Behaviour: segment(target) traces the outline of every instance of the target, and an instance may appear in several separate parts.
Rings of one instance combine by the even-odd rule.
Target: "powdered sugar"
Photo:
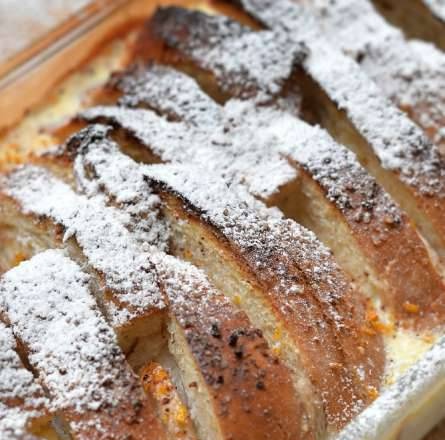
[[[16,352],[16,343],[10,328],[8,328],[0,321],[0,434],[1,438],[21,439],[25,437],[27,424],[33,419],[43,416],[43,409],[48,406],[48,402],[43,393],[42,389],[28,370],[26,370]]]
[[[82,118],[91,121],[105,121],[123,128],[141,143],[149,148],[164,161],[170,162],[202,164],[209,172],[213,172],[232,182],[244,182],[254,194],[265,198],[274,193],[279,187],[295,177],[295,171],[281,156],[277,155],[272,136],[262,138],[246,128],[247,126],[239,123],[245,115],[241,114],[241,108],[235,104],[229,104],[226,109],[222,123],[217,126],[211,125],[196,129],[182,122],[169,122],[148,110],[113,107],[98,107],[87,110],[82,113]]]
[[[202,68],[219,72],[218,77],[224,77],[224,82],[220,84],[224,90],[239,90],[243,97],[255,96],[258,101],[268,100],[271,96],[279,94],[290,75],[295,63],[299,63],[305,55],[304,47],[290,42],[286,35],[272,31],[252,32],[247,28],[231,20],[220,17],[212,17],[202,20],[199,15],[195,15],[187,10],[175,9],[173,23],[168,15],[171,11],[167,10],[167,14],[162,10],[158,11],[155,19],[154,30],[164,36],[171,46],[179,48],[199,63]],[[193,14],[192,21],[189,14]],[[185,40],[184,33],[188,36]]]
[[[305,8],[288,0],[281,0],[272,7],[268,0],[246,0],[242,2],[248,10],[267,24],[288,34],[296,43],[303,40],[309,50],[309,54],[303,62],[308,73],[324,90],[340,109],[346,112],[348,117],[366,139],[384,168],[398,173],[401,180],[423,195],[445,195],[445,167],[437,149],[423,134],[420,129],[391,104],[387,99],[383,98],[377,86],[360,70],[359,66],[346,56],[334,49],[328,41],[322,36],[322,32],[312,16]]]
[[[401,32],[387,23],[377,12],[368,0],[338,0],[334,1],[322,0],[306,1],[308,6],[317,13],[323,28],[335,45],[357,60],[366,72],[397,105],[408,110],[411,116],[424,128],[431,131],[433,137],[444,124],[445,118],[445,83],[443,76],[445,65],[445,56],[432,45],[418,41],[407,41]]]
[[[107,429],[107,419],[110,410],[142,397],[142,393],[138,394],[135,377],[127,365],[123,354],[118,347],[115,334],[102,317],[88,288],[89,277],[82,272],[79,266],[70,260],[59,250],[49,250],[36,256],[7,273],[0,282],[1,301],[16,334],[29,350],[28,356],[30,364],[35,368],[52,398],[53,408],[57,411],[64,411],[69,421],[74,420],[71,427],[75,432],[84,429],[101,433]]]
[[[41,169],[34,167],[22,167],[7,177],[5,191],[20,203],[26,212],[51,218],[65,229],[64,241],[74,237],[85,255],[91,267],[104,276],[106,288],[112,290],[116,300],[127,305],[130,313],[143,312],[151,308],[162,308],[164,304],[147,255],[139,247],[126,228],[121,225],[121,216],[116,217],[114,208],[105,208],[98,198],[89,200],[74,193],[69,187]]]
[[[114,76],[109,86],[117,89],[125,94],[117,102],[126,107],[148,106],[149,108],[160,109],[172,119],[177,120],[186,120],[194,125],[217,126],[220,122],[222,117],[220,107],[210,97],[200,90],[196,82],[190,77],[172,69],[157,65],[144,67],[139,65],[131,70],[119,75]]]
[[[72,137],[68,142],[67,148],[78,150],[74,164],[74,172],[78,186],[88,196],[100,196],[103,192],[107,193],[113,203],[129,216],[128,220],[123,218],[124,225],[132,232],[134,237],[141,246],[153,246],[162,251],[166,250],[168,245],[168,227],[160,212],[160,202],[159,197],[151,193],[150,189],[144,180],[140,167],[127,156],[119,152],[119,147],[107,138],[108,128],[99,126],[92,126]]]
[[[287,157],[295,161],[297,167],[302,166],[325,189],[328,199],[344,212],[352,211],[356,220],[366,213],[369,217],[374,207],[383,215],[394,217],[394,223],[401,220],[398,209],[359,164],[352,153],[332,140],[327,133],[316,127],[312,127],[284,111],[268,106],[259,107],[250,101],[229,100],[222,108],[205,95],[195,82],[185,75],[164,67],[160,70],[150,68],[145,76],[139,69],[137,77],[150,77],[151,95],[162,96],[167,93],[172,104],[165,105],[156,98],[146,94],[142,97],[144,104],[159,112],[169,111],[168,108],[176,107],[176,115],[199,129],[176,124],[168,124],[161,120],[163,126],[162,135],[170,138],[168,142],[159,136],[153,141],[154,128],[147,125],[136,127],[133,116],[136,111],[127,112],[109,108],[94,109],[86,112],[87,119],[96,114],[101,114],[101,120],[108,120],[132,131],[142,143],[150,148],[156,145],[155,151],[163,160],[197,164],[203,167],[210,167],[227,179],[234,175],[233,181],[246,183],[253,194],[263,197],[278,191],[282,185],[295,179],[295,174],[288,172],[289,164],[281,159]],[[211,114],[218,112],[218,119],[205,120],[189,119],[186,115],[187,108],[181,106],[191,96],[205,96]],[[176,79],[167,84],[162,82],[154,83],[160,71],[162,79],[167,75]],[[134,91],[128,78],[126,91],[131,96],[137,94],[138,85]],[[180,142],[169,141],[189,136],[188,149]],[[222,126],[220,143],[214,142],[215,133]],[[258,186],[266,183],[269,187],[258,190]],[[182,133],[175,133],[179,128]],[[200,101],[204,104],[204,97]]]

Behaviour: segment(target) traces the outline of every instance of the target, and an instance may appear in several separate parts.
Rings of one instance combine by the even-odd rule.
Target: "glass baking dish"
[[[83,0],[88,4],[60,22],[57,26],[38,36],[26,48],[6,58],[0,56],[0,132],[16,123],[30,109],[38,103],[70,72],[74,70],[84,63],[96,53],[102,44],[147,18],[157,6],[162,5],[187,3],[186,1],[150,0]]]
[[[174,1],[136,0],[103,0],[89,2],[86,6],[34,40],[29,46],[0,63],[0,132],[6,130],[21,120],[26,113],[40,103],[69,74],[93,58],[104,44],[121,33],[127,32],[145,20],[157,6],[170,4],[187,5],[204,8],[206,2],[179,0]],[[419,440],[445,416],[445,337],[441,337],[426,354],[393,384],[385,389],[372,405],[359,416],[341,433],[335,436],[335,440]],[[8,147],[0,143],[0,151]]]

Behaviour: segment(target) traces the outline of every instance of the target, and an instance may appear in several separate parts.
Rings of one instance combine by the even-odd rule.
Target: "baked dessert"
[[[337,259],[370,298],[376,298],[379,290],[385,306],[400,322],[419,321],[425,291],[429,290],[428,305],[440,312],[430,300],[437,295],[439,304],[444,291],[440,269],[400,209],[346,148],[336,143],[327,133],[292,116],[279,108],[283,101],[298,97],[295,90],[288,96],[277,97],[268,107],[259,107],[250,100],[231,99],[221,106],[209,98],[191,78],[174,70],[155,65],[146,68],[139,66],[114,78],[97,99],[108,102],[121,94],[119,107],[106,106],[87,109],[79,118],[90,122],[99,121],[112,124],[127,153],[144,162],[162,162],[198,163],[219,171],[226,167],[225,173],[246,184],[252,194],[279,208],[287,215],[313,230],[334,252]],[[153,49],[157,41],[144,41],[159,58],[193,72],[197,78],[203,65],[207,68],[206,87],[215,97],[220,86],[228,94],[241,98],[255,95],[256,99],[269,100],[258,78],[249,79],[247,85],[245,76],[235,74],[243,69],[231,60],[215,54],[225,51],[224,33],[230,36],[230,45],[236,45],[233,29],[237,23],[196,12],[170,8],[156,14],[151,23],[152,32],[165,32],[165,45],[175,46],[175,40],[180,42],[174,53],[168,48],[164,53],[161,48]],[[267,53],[258,52],[256,47],[267,46],[268,34],[252,36],[250,32],[238,28],[238,33],[244,32],[243,47],[251,62],[271,69],[277,65],[268,63]],[[199,42],[203,33],[212,43],[212,49]],[[419,263],[418,272],[405,263],[412,259]],[[409,304],[418,304],[420,313],[411,314]],[[345,249],[354,249],[354,257],[344,253]],[[342,228],[341,242],[334,231]],[[169,124],[162,119],[163,114],[174,121]],[[432,314],[428,313],[428,325],[433,324]],[[393,246],[395,241],[399,242],[403,252]],[[196,30],[187,36],[183,28]],[[184,141],[191,146],[185,151],[182,146]],[[329,218],[329,222],[319,221],[322,216]],[[144,109],[150,109],[162,115],[158,116]],[[213,57],[219,61],[217,66],[212,64]],[[410,273],[400,274],[404,267]],[[360,187],[355,187],[353,182],[360,182]],[[148,150],[145,156],[140,151]]]
[[[18,438],[69,435],[73,438],[260,439],[390,438],[391,433],[409,430],[417,440],[443,415],[444,358],[443,327],[444,297],[441,201],[444,169],[440,152],[405,115],[396,109],[354,62],[328,44],[310,8],[289,1],[243,0],[205,3],[206,12],[227,14],[230,18],[175,7],[161,9],[150,19],[125,58],[136,62],[94,90],[73,90],[85,97],[78,113],[70,110],[62,119],[47,119],[48,138],[60,145],[26,158],[27,163],[17,168],[8,163],[0,179],[0,272],[0,310],[12,355],[15,338],[20,358],[5,360],[27,371],[28,383],[43,384],[42,428],[36,429],[24,419],[14,435]],[[379,128],[362,105],[366,100],[376,112]],[[27,412],[26,404],[13,405],[5,398],[8,406]],[[262,31],[257,19],[270,28]]]

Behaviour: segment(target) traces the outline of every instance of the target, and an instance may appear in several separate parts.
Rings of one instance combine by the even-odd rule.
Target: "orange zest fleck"
[[[375,400],[379,397],[379,391],[373,386],[368,386],[367,392],[370,399]]]
[[[19,264],[27,259],[27,255],[26,254],[22,252],[19,252],[15,254],[13,261],[13,266],[15,266],[19,265]]]
[[[403,306],[404,310],[409,313],[414,314],[418,314],[420,309],[419,305],[411,303],[407,301],[403,304]]]
[[[241,304],[241,297],[239,295],[235,295],[233,299],[234,304],[238,306],[242,305]]]

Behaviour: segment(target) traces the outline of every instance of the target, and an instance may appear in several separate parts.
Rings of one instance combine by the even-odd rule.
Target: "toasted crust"
[[[135,439],[146,437],[147,432],[163,440],[165,436],[154,415],[150,401],[146,398],[116,344],[112,330],[99,314],[92,297],[86,287],[87,279],[78,266],[69,260],[59,251],[47,251],[5,274],[1,281],[0,288],[7,316],[26,351],[30,364],[35,368],[53,400],[53,405],[61,411],[75,439],[101,439],[105,432],[109,439],[131,434]],[[77,371],[84,371],[83,379],[78,376]],[[49,300],[52,307],[45,306]],[[87,328],[91,333],[86,336]]]
[[[156,264],[170,301],[170,309],[174,318],[169,326],[171,332],[170,349],[174,354],[184,350],[181,340],[185,341],[199,375],[198,380],[184,383],[189,400],[200,409],[201,418],[205,413],[205,408],[200,407],[199,393],[208,393],[217,420],[213,430],[211,422],[207,426],[198,418],[194,419],[202,439],[217,431],[223,439],[315,438],[313,423],[302,400],[296,398],[288,370],[273,356],[260,331],[253,328],[245,313],[238,310],[223,296],[210,287],[202,273],[185,263],[181,263],[173,257],[163,256]],[[177,356],[181,369],[186,370],[186,355]]]

